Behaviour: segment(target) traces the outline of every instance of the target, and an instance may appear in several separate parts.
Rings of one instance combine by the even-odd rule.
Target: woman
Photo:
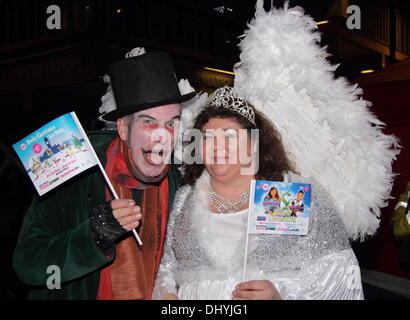
[[[280,208],[281,199],[276,186],[274,186],[270,188],[270,189],[266,196],[265,196],[263,201],[263,205],[266,205],[265,209],[266,211],[266,213],[271,213],[275,211],[279,208]]]
[[[343,223],[325,190],[312,178],[303,178],[293,172],[292,166],[286,156],[279,135],[268,120],[251,106],[231,88],[225,87],[217,90],[209,99],[208,106],[197,116],[194,127],[203,133],[202,150],[203,164],[195,163],[184,167],[183,187],[178,191],[168,227],[165,248],[153,295],[154,299],[344,299],[363,299],[358,263],[350,247]],[[312,183],[312,207],[308,235],[304,236],[274,235],[265,234],[249,235],[248,261],[246,278],[251,281],[241,282],[244,257],[249,188],[251,179]],[[251,167],[253,163],[226,163],[242,146],[236,138],[236,148],[227,147],[235,142],[233,138],[244,129],[248,132],[248,145],[246,149],[249,155],[256,143],[251,134],[251,129],[259,129],[259,135],[259,168],[255,174],[250,169],[245,175],[243,169]],[[225,142],[225,146],[221,148],[221,141]],[[223,134],[214,134],[218,131]]]

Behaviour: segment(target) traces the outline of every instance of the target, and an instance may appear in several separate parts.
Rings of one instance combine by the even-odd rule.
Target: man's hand
[[[134,200],[128,199],[116,199],[111,201],[111,206],[113,210],[113,215],[118,222],[125,230],[130,231],[134,229],[139,225],[139,221],[142,216],[140,207],[135,204]]]
[[[270,281],[266,280],[253,280],[251,281],[243,282],[239,284],[235,287],[235,291],[233,291],[233,300],[282,300],[281,296],[274,285]]]
[[[114,199],[116,200],[109,201],[97,207],[93,208],[91,219],[91,228],[94,234],[94,239],[96,244],[104,254],[109,254],[112,252],[115,241],[127,232],[137,227],[142,216],[140,207],[135,205],[134,200],[128,199]]]

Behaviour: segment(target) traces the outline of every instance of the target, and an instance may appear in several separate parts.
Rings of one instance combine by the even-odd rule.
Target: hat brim
[[[183,95],[174,99],[165,100],[152,102],[150,103],[138,104],[122,107],[120,109],[116,109],[102,116],[103,119],[109,121],[115,121],[120,118],[127,115],[140,111],[148,109],[155,107],[162,106],[175,103],[181,103],[190,100],[197,94],[194,90],[193,92]]]

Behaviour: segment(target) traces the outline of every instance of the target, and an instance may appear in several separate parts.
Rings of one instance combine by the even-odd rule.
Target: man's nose
[[[152,135],[152,140],[155,142],[157,142],[163,145],[168,143],[170,140],[171,139],[170,134],[165,128],[159,128],[155,130]]]

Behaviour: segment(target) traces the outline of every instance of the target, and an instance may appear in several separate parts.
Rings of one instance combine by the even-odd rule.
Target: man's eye
[[[142,121],[144,122],[142,123],[149,125],[149,124],[153,124],[154,122],[154,121],[150,119],[146,119]]]
[[[179,122],[180,121],[171,121],[167,123],[167,126],[171,128],[174,128],[178,126]]]

